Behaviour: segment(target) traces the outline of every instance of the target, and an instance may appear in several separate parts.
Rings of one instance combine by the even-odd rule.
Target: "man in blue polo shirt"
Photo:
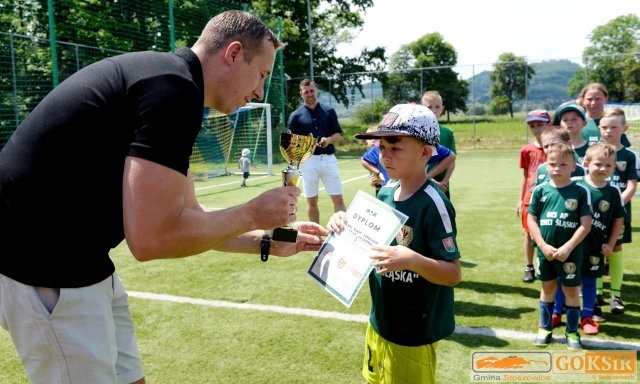
[[[334,144],[341,140],[342,132],[334,109],[318,102],[316,85],[312,79],[303,79],[300,84],[300,93],[304,104],[290,115],[288,126],[289,131],[294,134],[307,135],[311,134],[317,139],[318,143],[313,155],[300,165],[304,186],[304,192],[307,199],[309,220],[318,223],[320,218],[318,206],[319,178],[321,179],[333,203],[335,212],[347,210],[342,197],[343,190],[336,159]]]

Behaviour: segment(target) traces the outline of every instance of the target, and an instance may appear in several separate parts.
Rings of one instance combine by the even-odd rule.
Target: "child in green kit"
[[[580,313],[579,289],[581,282],[582,242],[590,230],[592,220],[590,206],[590,196],[587,189],[571,180],[570,175],[576,166],[575,155],[572,148],[565,144],[551,144],[547,150],[547,168],[551,180],[538,185],[534,190],[529,207],[528,225],[532,236],[538,247],[538,256],[539,268],[538,277],[542,282],[539,306],[540,312],[540,327],[534,342],[536,346],[547,346],[552,339],[552,315],[554,304],[554,296],[558,284],[556,280],[559,276],[566,298],[567,327],[565,332],[567,345],[570,349],[581,349],[581,344],[578,330]]]
[[[548,148],[554,144],[565,144],[571,146],[572,142],[570,133],[566,128],[560,125],[554,125],[545,129],[541,134],[540,138],[543,150],[546,154]],[[556,289],[555,301],[552,318],[552,328],[555,328],[561,324],[562,320],[562,314],[565,310],[565,297],[562,289]],[[550,180],[547,164],[545,161],[538,168],[536,185]],[[585,175],[586,171],[582,165],[577,164],[575,168],[571,173],[571,177],[580,177]],[[574,149],[576,163],[578,160],[578,156]],[[557,283],[561,284],[560,279]]]
[[[572,146],[577,155],[578,164],[582,164],[589,144],[583,137],[582,132],[587,123],[585,114],[582,108],[576,104],[563,105],[554,116],[553,121],[554,126],[560,126],[566,129],[569,134]]]
[[[582,131],[583,138],[587,141],[589,145],[602,140],[601,134],[599,128],[600,121],[602,117],[607,103],[609,94],[607,87],[601,83],[590,83],[581,90],[575,103],[585,109],[585,112],[587,124]],[[624,133],[620,138],[622,145],[629,147],[632,145]]]
[[[535,138],[533,142],[525,145],[521,148],[520,157],[520,166],[523,170],[523,176],[519,200],[516,209],[516,214],[521,220],[525,233],[524,239],[525,269],[522,281],[528,283],[534,282],[535,278],[535,271],[533,263],[534,246],[531,245],[532,240],[529,233],[529,229],[527,223],[527,211],[531,197],[532,192],[536,184],[536,173],[540,164],[544,163],[545,159],[545,155],[541,143],[541,133],[547,128],[551,126],[551,118],[547,111],[542,109],[537,109],[528,113],[525,121]]]
[[[453,287],[461,281],[460,256],[456,240],[455,212],[451,203],[423,169],[439,142],[438,124],[434,114],[424,106],[412,104],[401,104],[393,107],[383,118],[376,131],[355,135],[360,139],[380,138],[380,159],[392,180],[380,189],[377,198],[408,216],[407,221],[390,246],[372,247],[375,268],[368,277],[372,303],[369,322],[366,333],[362,373],[367,383],[435,383],[436,357],[437,342],[453,333],[455,327]],[[346,220],[345,212],[337,212],[330,218],[328,229],[338,232],[343,231]]]
[[[439,121],[445,109],[441,95],[436,91],[426,91],[422,97],[422,104],[431,110]],[[454,134],[453,130],[439,123],[440,145],[441,145],[447,148],[456,155],[456,148]],[[435,175],[434,179],[438,182],[440,186],[445,188],[445,195],[450,199],[450,193],[449,182],[455,167],[455,161],[446,168],[446,171]],[[438,163],[430,165],[434,168]]]
[[[638,177],[638,171],[636,167],[636,155],[622,144],[621,139],[627,127],[624,111],[618,108],[611,108],[605,110],[600,122],[600,132],[604,141],[616,148],[616,167],[609,183],[620,189],[625,206],[626,213],[623,232],[609,257],[610,288],[611,292],[610,305],[611,312],[618,314],[624,313],[624,305],[621,299],[621,292],[623,276],[623,263],[622,244],[631,242],[631,201],[636,192]],[[598,283],[598,288],[602,290],[602,279]]]
[[[625,212],[620,190],[616,187],[609,185],[608,181],[616,166],[616,151],[613,146],[603,142],[597,142],[587,149],[585,159],[585,165],[588,169],[588,174],[582,177],[572,178],[589,189],[592,198],[593,222],[591,230],[583,242],[582,285],[582,297],[581,328],[586,335],[596,335],[599,331],[598,323],[604,321],[604,317],[596,302],[596,279],[602,276],[604,272],[604,261],[612,252],[618,238],[622,232]],[[561,312],[555,310],[563,307],[565,299],[562,290],[557,290],[555,297],[555,306],[552,321],[554,327],[560,323]]]
[[[564,127],[555,125],[546,128],[540,135],[540,141],[545,155],[547,150],[552,144],[560,143],[572,146],[571,136],[568,130]],[[536,173],[536,186],[550,179],[546,162],[546,161],[538,166]],[[586,170],[578,161],[579,157],[574,148],[574,153],[577,164],[575,170],[571,172],[571,177],[582,176],[586,174]]]

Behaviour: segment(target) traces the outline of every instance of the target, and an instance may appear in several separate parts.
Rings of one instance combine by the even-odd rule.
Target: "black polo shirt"
[[[300,107],[291,114],[289,119],[288,126],[289,131],[294,134],[307,135],[311,134],[318,139],[331,136],[336,133],[343,134],[338,121],[337,114],[333,108],[317,103],[313,110],[304,105]],[[313,155],[331,154],[335,153],[335,149],[332,143],[325,148],[317,147],[314,151]]]
[[[201,126],[204,100],[202,69],[197,57],[190,49],[184,48],[176,53],[137,52],[104,59],[80,70],[63,82],[45,97],[16,130],[0,154],[0,273],[28,285],[51,287],[79,287],[97,283],[112,274],[115,268],[107,253],[124,239],[122,189],[124,163],[127,156],[137,156],[166,166],[186,175],[193,144]]]

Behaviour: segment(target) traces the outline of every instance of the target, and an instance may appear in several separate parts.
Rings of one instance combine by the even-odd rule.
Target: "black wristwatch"
[[[271,243],[271,237],[268,231],[265,231],[262,237],[260,244],[260,256],[262,261],[265,262],[268,260]]]

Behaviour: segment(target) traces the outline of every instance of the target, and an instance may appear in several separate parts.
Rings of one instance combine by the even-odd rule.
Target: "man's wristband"
[[[268,231],[265,231],[260,242],[260,256],[262,261],[265,262],[268,260],[271,243],[271,237]]]

